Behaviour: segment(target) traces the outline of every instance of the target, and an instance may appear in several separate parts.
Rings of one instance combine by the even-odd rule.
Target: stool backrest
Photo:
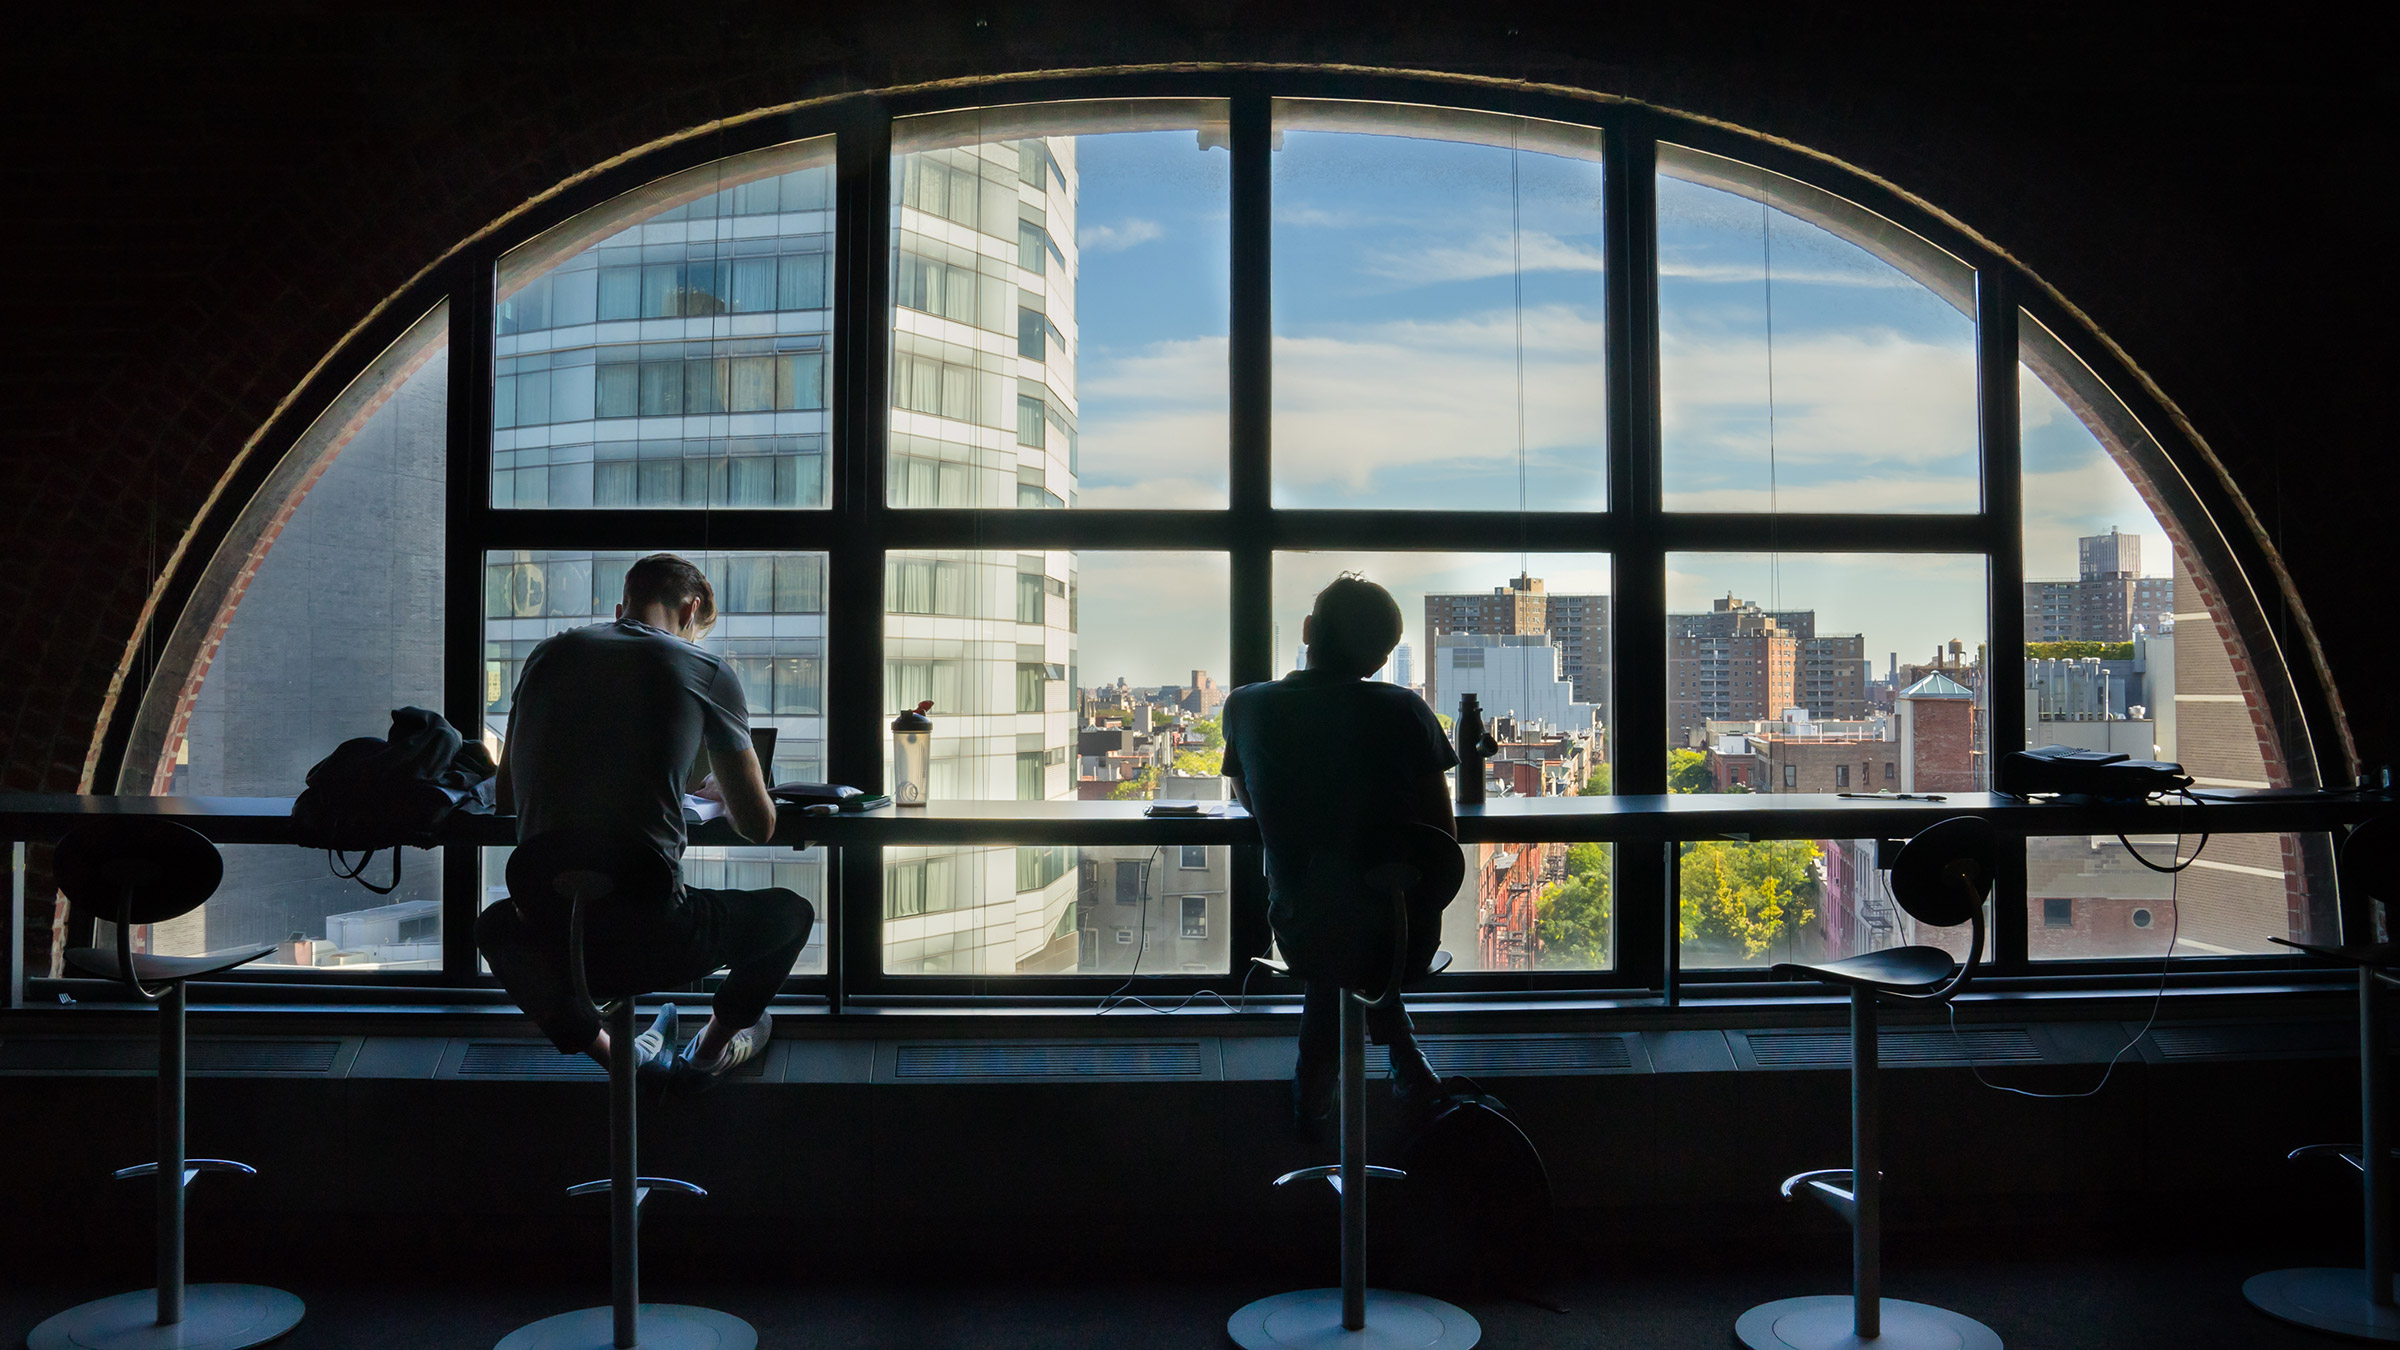
[[[1408,917],[1412,908],[1445,904],[1456,896],[1465,876],[1464,856],[1456,837],[1433,826],[1406,821],[1379,832],[1361,845],[1362,882],[1369,893],[1389,896],[1392,912],[1391,934],[1393,945],[1388,975],[1380,992],[1367,1001],[1373,1006],[1386,1006],[1397,999],[1408,974],[1406,968],[1411,942]]]
[[[585,1006],[594,1006],[584,959],[586,921],[593,907],[605,903],[635,904],[667,898],[674,890],[674,875],[665,858],[645,840],[625,834],[583,830],[551,831],[520,843],[511,856],[505,872],[511,899],[528,922],[542,928],[564,929],[567,936],[568,972],[573,995]]]
[[[1891,869],[1890,885],[1896,902],[1918,922],[1935,927],[1955,927],[1980,915],[1997,870],[1998,838],[1989,822],[1977,817],[1956,817],[1923,829],[1903,846]]]
[[[153,924],[181,916],[202,905],[220,885],[223,875],[223,858],[213,843],[186,825],[155,817],[102,817],[77,825],[57,845],[52,870],[61,892],[88,917],[129,924]]]
[[[518,844],[507,863],[506,880],[511,898],[528,921],[543,926],[564,925],[577,899],[592,903],[614,900],[630,904],[671,895],[675,879],[666,859],[646,841],[634,836],[600,831],[562,830],[549,832]]]
[[[1960,993],[1971,978],[1985,942],[1984,905],[1992,889],[1998,865],[1998,834],[1987,820],[1977,817],[1954,817],[1921,830],[1903,846],[1891,869],[1890,885],[1895,900],[1914,920],[1931,927],[1954,927],[1962,923],[1972,925],[1968,951],[1953,977],[1928,993],[1890,995],[1915,1001],[1942,1002]]]

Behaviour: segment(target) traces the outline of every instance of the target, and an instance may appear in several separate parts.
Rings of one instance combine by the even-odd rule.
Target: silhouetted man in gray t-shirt
[[[519,841],[560,830],[589,830],[644,839],[665,857],[678,883],[672,896],[615,898],[586,919],[586,973],[595,998],[621,997],[694,982],[723,967],[729,973],[714,995],[712,1019],[674,1067],[674,1006],[670,1005],[637,1046],[642,1070],[704,1085],[760,1051],[769,1037],[768,1004],[797,960],[814,922],[810,903],[790,890],[707,890],[681,885],[684,777],[705,745],[712,771],[700,792],[721,801],[737,835],[759,844],[773,836],[777,812],[749,737],[745,692],[729,663],[696,644],[717,617],[713,589],[700,569],[672,554],[643,557],[628,571],[616,621],[556,634],[534,648],[517,685],[497,780],[500,809],[516,813]],[[477,943],[502,983],[564,1053],[589,1053],[605,1065],[613,1048],[590,1009],[572,996],[563,935],[529,921],[511,900],[488,907],[477,923]]]

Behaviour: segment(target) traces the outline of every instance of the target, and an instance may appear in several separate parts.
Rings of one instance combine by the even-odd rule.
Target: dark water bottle
[[[1486,797],[1485,761],[1498,750],[1498,744],[1486,729],[1477,694],[1462,694],[1454,728],[1458,758],[1456,802],[1461,805],[1481,805]]]

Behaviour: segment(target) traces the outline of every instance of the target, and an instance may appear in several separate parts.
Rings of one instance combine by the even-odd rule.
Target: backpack
[[[1445,1078],[1446,1094],[1405,1142],[1400,1165],[1408,1176],[1384,1200],[1390,1256],[1383,1263],[1398,1287],[1473,1301],[1504,1295],[1551,1307],[1539,1292],[1549,1281],[1553,1251],[1551,1187],[1543,1161],[1505,1103],[1466,1077]]]
[[[409,706],[393,711],[389,738],[360,737],[345,741],[309,771],[305,787],[291,808],[290,839],[296,845],[327,850],[330,870],[380,895],[389,894],[401,884],[401,845],[433,848],[439,826],[457,811],[490,812],[494,763],[481,742],[469,742],[438,713]],[[363,875],[376,851],[392,849],[390,883],[378,886]],[[353,866],[341,855],[354,852],[363,854]]]

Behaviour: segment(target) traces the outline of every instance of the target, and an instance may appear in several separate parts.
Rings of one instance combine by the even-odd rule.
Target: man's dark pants
[[[723,967],[729,972],[712,999],[712,1013],[730,1028],[748,1027],[758,1020],[805,948],[815,917],[810,903],[790,889],[715,890],[685,888],[675,900],[626,906],[601,904],[586,918],[586,976],[594,1000],[606,1001],[693,983]],[[597,1039],[602,1026],[588,1007],[578,1006],[567,965],[567,936],[564,925],[538,925],[527,920],[511,900],[487,907],[476,923],[476,943],[507,992],[565,1054],[583,1052]]]

